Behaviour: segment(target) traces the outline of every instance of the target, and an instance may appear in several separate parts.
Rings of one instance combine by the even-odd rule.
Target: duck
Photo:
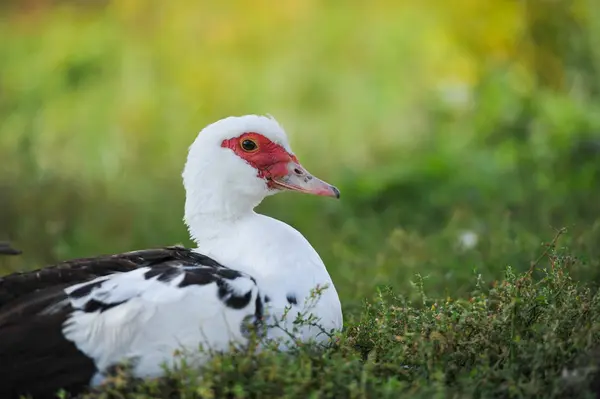
[[[0,278],[0,375],[4,376],[0,389],[0,398],[29,394],[35,397],[52,397],[59,388],[74,394],[103,384],[119,364],[127,363],[133,377],[154,378],[164,375],[164,365],[176,367],[182,353],[188,354],[187,363],[202,366],[213,353],[226,352],[236,345],[243,347],[257,337],[285,351],[301,343],[311,342],[327,346],[335,333],[343,329],[343,315],[339,297],[328,270],[316,250],[298,230],[279,220],[256,212],[255,208],[267,197],[283,192],[294,192],[339,199],[340,191],[334,186],[309,173],[292,150],[285,130],[271,115],[228,116],[203,128],[189,148],[182,175],[185,197],[183,220],[196,247],[168,246],[65,261],[33,271],[14,273]],[[306,324],[293,322],[299,317],[311,319]]]

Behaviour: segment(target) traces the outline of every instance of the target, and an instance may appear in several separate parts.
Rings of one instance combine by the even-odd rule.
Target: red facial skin
[[[259,177],[267,179],[267,183],[270,188],[275,187],[270,179],[281,177],[288,175],[288,163],[292,162],[298,163],[297,157],[289,153],[281,146],[273,142],[261,134],[252,132],[247,132],[237,137],[229,139],[223,140],[221,146],[230,149],[256,169]],[[241,143],[248,138],[257,144],[257,149],[249,152],[243,149]]]

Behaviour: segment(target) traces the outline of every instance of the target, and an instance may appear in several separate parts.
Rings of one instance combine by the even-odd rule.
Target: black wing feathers
[[[93,362],[62,336],[62,327],[67,317],[73,310],[64,291],[65,287],[117,272],[126,272],[141,267],[151,267],[144,278],[156,278],[167,283],[184,271],[185,275],[179,286],[202,285],[218,282],[222,279],[232,280],[243,275],[237,271],[226,268],[211,258],[181,247],[166,247],[98,257],[72,260],[39,270],[14,274],[0,278],[0,374],[2,381],[0,385],[0,398],[12,398],[22,394],[30,394],[35,398],[55,398],[54,393],[63,388],[72,393],[78,393],[87,387],[96,370]],[[249,302],[250,295],[235,295],[227,285],[221,282],[219,294],[227,305],[235,308]],[[93,312],[106,310],[110,307],[119,305],[90,300],[84,310]],[[89,283],[72,292],[71,296],[81,298],[87,296],[99,283]],[[262,316],[262,301],[260,311]]]
[[[11,274],[0,278],[0,310],[7,303],[37,291],[51,287],[72,285],[117,272],[127,272],[143,266],[151,266],[176,262],[196,263],[209,266],[222,267],[219,263],[208,257],[194,252],[192,250],[177,246],[163,248],[142,250],[113,255],[108,255],[92,258],[85,258],[66,261],[52,266],[37,270]]]
[[[38,318],[21,319],[18,323],[13,323],[0,327],[0,374],[2,378],[0,385],[0,398],[17,398],[21,395],[31,395],[34,399],[56,398],[56,394],[61,388],[73,393],[80,392],[88,385],[96,370],[93,361],[78,350],[72,342],[66,340],[62,334],[62,325],[70,309],[66,308],[61,312]]]

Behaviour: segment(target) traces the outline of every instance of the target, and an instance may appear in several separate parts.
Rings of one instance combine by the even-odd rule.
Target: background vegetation
[[[228,115],[271,113],[288,129],[296,153],[309,170],[341,188],[341,202],[286,193],[265,201],[260,210],[297,227],[321,253],[341,294],[349,329],[338,349],[323,358],[307,352],[292,360],[276,356],[262,359],[280,378],[251,378],[258,370],[230,358],[204,386],[180,391],[189,394],[275,397],[337,394],[343,396],[397,397],[399,391],[422,397],[461,395],[565,397],[564,368],[575,367],[598,343],[595,290],[600,278],[600,6],[592,1],[493,0],[355,1],[203,1],[99,0],[91,1],[11,0],[0,4],[0,239],[10,239],[25,255],[0,262],[2,272],[35,268],[61,259],[178,243],[190,245],[182,221],[183,193],[180,176],[187,148],[202,126]],[[429,344],[432,329],[462,342],[436,353],[402,337],[409,333]],[[524,274],[561,227],[567,228],[555,248],[537,262],[538,269],[548,267],[548,276]],[[457,306],[438,317],[435,305],[456,299],[482,305]],[[455,328],[467,319],[474,336]],[[507,289],[518,283],[528,295]],[[289,365],[309,365],[303,374]],[[298,391],[268,390],[287,386]],[[420,348],[409,356],[402,350]]]

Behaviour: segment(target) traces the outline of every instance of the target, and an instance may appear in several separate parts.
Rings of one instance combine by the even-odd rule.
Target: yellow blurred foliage
[[[530,84],[542,65],[548,65],[550,79],[561,81],[561,65],[550,51],[538,53],[528,31],[534,10],[548,8],[547,2],[495,0],[347,1],[293,0],[278,2],[264,0],[215,2],[209,1],[110,0],[84,3],[71,1],[29,1],[26,6],[5,9],[0,25],[3,87],[7,98],[15,103],[13,113],[0,124],[0,142],[13,147],[24,135],[35,136],[35,154],[42,168],[55,169],[80,177],[115,178],[126,165],[155,160],[154,172],[171,173],[181,167],[183,153],[199,129],[208,123],[230,114],[270,113],[278,117],[289,130],[298,153],[310,157],[325,171],[336,162],[360,168],[375,162],[379,153],[405,147],[409,152],[419,126],[427,122],[422,104],[431,94],[449,92],[450,97],[467,93],[491,65],[508,64],[515,75],[515,85]],[[576,0],[570,8],[576,17],[586,16],[587,2]],[[324,156],[334,148],[343,148],[341,159]],[[78,152],[89,154],[84,163],[74,155]],[[367,138],[367,143],[348,145]]]

